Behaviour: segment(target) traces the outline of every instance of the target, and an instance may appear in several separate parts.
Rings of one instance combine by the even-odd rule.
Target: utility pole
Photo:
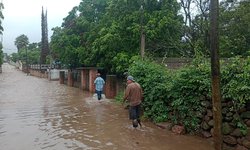
[[[26,57],[26,72],[28,76],[28,58],[27,51],[27,47],[25,47]]]
[[[222,150],[223,146],[222,137],[222,121],[221,106],[221,102],[220,83],[220,72],[219,53],[219,37],[218,30],[219,22],[218,24],[219,12],[219,4],[218,0],[211,0],[210,5],[210,36],[211,34],[210,40],[211,60],[212,83],[212,93],[213,109],[214,129],[214,146],[215,150]]]
[[[141,28],[141,38],[140,51],[141,57],[144,58],[145,52],[145,37],[144,26],[144,22],[143,24],[144,20],[144,14],[143,1],[142,1],[140,10],[141,12],[140,24]]]

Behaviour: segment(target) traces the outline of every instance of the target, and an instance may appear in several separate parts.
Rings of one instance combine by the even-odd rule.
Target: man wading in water
[[[135,82],[134,78],[132,76],[128,76],[127,79],[127,86],[125,92],[124,99],[123,97],[123,102],[125,102],[127,100],[129,103],[129,119],[131,119],[134,128],[138,127],[138,123],[141,127],[140,118],[140,112],[141,110],[140,105],[142,101],[143,97],[143,92],[141,87],[139,83]]]
[[[101,100],[102,99],[102,95],[103,89],[105,82],[101,76],[101,74],[99,73],[97,73],[97,77],[94,82],[95,86],[95,89],[97,94],[98,100]]]

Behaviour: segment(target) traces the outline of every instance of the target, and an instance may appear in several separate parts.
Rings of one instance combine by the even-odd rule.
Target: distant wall
[[[170,69],[176,69],[184,66],[190,63],[192,60],[191,58],[168,58],[164,60],[164,64]]]
[[[163,64],[169,69],[177,69],[183,67],[191,62],[193,60],[190,58],[164,58],[166,59],[162,58],[164,59],[157,59],[156,62]]]
[[[46,72],[42,72],[38,70],[29,69],[29,73],[30,75],[42,78],[48,78],[48,73]]]

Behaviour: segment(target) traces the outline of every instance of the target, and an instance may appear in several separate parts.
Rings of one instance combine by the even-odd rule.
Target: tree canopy
[[[107,68],[109,72],[113,72],[116,73],[125,71],[128,66],[128,61],[130,57],[139,54],[140,46],[140,37],[141,29],[144,27],[147,39],[146,49],[147,55],[161,57],[165,55],[173,56],[177,56],[180,54],[179,49],[179,45],[181,37],[182,16],[178,15],[178,12],[180,8],[177,1],[167,1],[163,0],[159,1],[153,0],[141,1],[127,0],[123,1],[119,0],[107,0],[109,1],[98,0],[94,1],[90,0],[83,0],[79,6],[73,8],[69,13],[67,17],[65,17],[61,27],[54,27],[50,45],[53,55],[63,63],[72,68],[82,66],[97,66]]]
[[[148,0],[144,2],[137,0],[128,0],[124,1],[118,0],[111,0],[105,1],[99,0],[95,1],[87,0],[83,0],[79,6],[73,8],[69,13],[67,17],[65,17],[61,27],[57,27],[53,29],[54,32],[51,38],[51,45],[52,53],[62,61],[62,62],[70,67],[89,66],[99,66],[107,68],[109,72],[119,72],[125,70],[120,70],[122,66],[126,68],[128,64],[127,60],[131,57],[139,54],[140,44],[140,35],[141,27],[145,28],[147,46],[146,47],[146,51],[148,55],[157,56],[162,56],[166,54],[172,56],[178,55],[179,45],[181,37],[182,17],[178,14],[179,6],[176,0],[166,1],[162,1]]]
[[[4,30],[2,26],[2,21],[4,18],[2,11],[4,8],[4,6],[1,0],[0,5],[0,35],[2,36]],[[2,42],[1,40],[0,47],[0,67],[3,62],[3,53],[2,48],[3,50]]]
[[[108,1],[98,0],[94,1],[88,0],[83,0],[80,4],[72,9],[64,19],[61,27],[54,27],[51,39],[50,46],[54,59],[57,59],[70,68],[74,68],[82,66],[97,66],[106,68],[108,72],[117,73],[122,73],[126,71],[129,65],[129,61],[131,57],[140,54],[140,35],[143,28],[146,36],[146,41],[145,52],[147,57],[159,58],[172,57],[194,57],[199,53],[207,57],[210,55],[209,46],[209,19],[210,15],[209,8],[209,1],[191,0],[184,1],[170,0],[106,0]],[[232,1],[222,1],[220,5],[220,32],[221,36],[220,41],[220,51],[222,57],[231,57],[236,55],[249,56],[249,35],[250,37],[249,28],[250,23],[249,18],[249,1],[245,0],[234,0]]]
[[[19,47],[20,48],[17,53],[13,53],[10,55],[10,59],[14,62],[19,61],[19,60],[23,62],[24,63],[26,63],[26,59],[28,64],[39,64],[40,62],[40,61],[41,43],[29,43],[29,40],[27,36],[23,34],[17,37],[15,43],[20,44]],[[26,54],[27,51],[27,56]]]
[[[245,0],[247,1],[238,1],[226,2],[222,3],[221,14],[221,25],[220,29],[221,37],[220,43],[221,41],[221,47],[222,56],[226,57],[230,57],[238,55],[244,56],[245,57],[250,55],[250,4],[250,0]]]
[[[29,40],[27,36],[23,34],[21,35],[17,37],[16,36],[15,42],[14,42],[17,48],[18,52],[22,49],[27,47],[29,43]]]

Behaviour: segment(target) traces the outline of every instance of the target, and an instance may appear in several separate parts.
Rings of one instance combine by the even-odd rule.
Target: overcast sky
[[[63,21],[63,18],[65,18],[74,6],[78,6],[81,0],[2,0],[4,7],[3,11],[4,19],[2,25],[4,29],[3,34],[3,52],[10,54],[18,51],[14,44],[15,38],[24,33],[29,39],[29,43],[37,42],[41,42],[41,19],[42,5],[45,11],[47,8],[47,15],[48,29],[49,39],[52,34],[51,30],[53,27],[60,26]]]

